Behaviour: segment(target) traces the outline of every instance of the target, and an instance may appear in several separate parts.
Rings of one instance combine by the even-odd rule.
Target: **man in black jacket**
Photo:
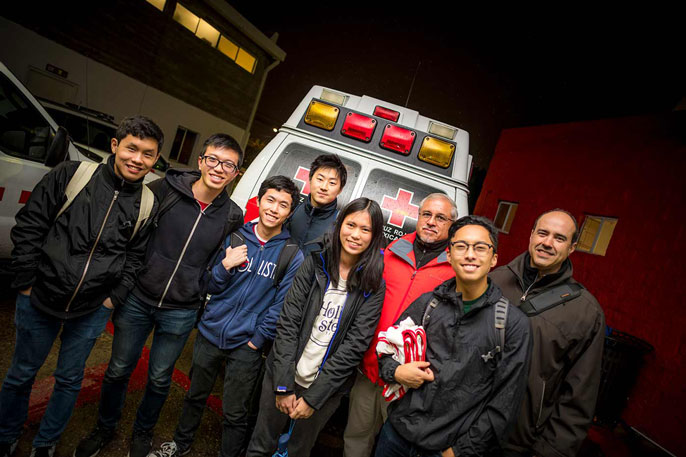
[[[605,323],[602,309],[592,294],[573,280],[573,271],[569,255],[575,250],[578,234],[575,218],[566,211],[557,209],[542,214],[536,221],[531,233],[528,251],[523,253],[508,264],[492,272],[491,277],[513,304],[527,310],[533,331],[533,349],[527,389],[520,414],[506,445],[508,456],[572,457],[576,455],[583,442],[594,414],[601,373]],[[528,301],[549,292],[559,297],[571,291],[570,287],[577,289],[564,303],[546,309],[539,313],[529,310]],[[565,287],[564,291],[553,292],[557,287]]]
[[[531,342],[529,323],[525,315],[502,298],[501,290],[487,279],[487,273],[497,262],[497,231],[489,220],[478,216],[465,216],[451,225],[448,258],[456,276],[415,300],[399,319],[398,323],[410,316],[416,325],[423,324],[427,338],[426,360],[401,364],[389,356],[380,356],[380,376],[388,383],[398,382],[406,387],[406,394],[389,405],[388,420],[380,433],[376,456],[440,456],[444,457],[488,455],[499,450],[500,442],[517,414],[524,390]],[[504,325],[504,334],[496,326]]]
[[[164,136],[158,126],[148,118],[137,116],[124,119],[110,142],[113,154],[105,165],[99,166],[88,182],[65,210],[60,212],[67,200],[64,192],[79,167],[79,162],[65,162],[58,165],[37,184],[25,206],[16,215],[16,224],[11,233],[14,249],[12,254],[13,268],[17,275],[12,285],[19,290],[16,307],[16,340],[14,357],[0,392],[0,457],[9,456],[14,450],[27,414],[30,393],[37,372],[45,360],[59,331],[61,342],[57,366],[54,373],[55,387],[33,443],[32,456],[52,456],[56,444],[70,417],[80,389],[86,360],[97,338],[104,329],[113,308],[122,304],[134,282],[135,273],[141,264],[151,225],[147,223],[134,235],[134,229],[139,218],[144,178],[157,160]]]
[[[320,248],[319,244],[313,241],[317,240],[333,226],[338,212],[337,207],[337,197],[342,191],[345,186],[347,178],[347,172],[345,166],[339,157],[333,153],[317,156],[310,166],[309,177],[309,195],[297,207],[285,225],[298,244],[305,257],[311,252]]]
[[[163,182],[152,185],[160,202],[160,208],[148,246],[144,262],[132,291],[125,303],[115,314],[113,320],[115,330],[111,357],[103,382],[97,427],[76,447],[75,457],[92,457],[111,440],[122,411],[129,379],[137,363],[146,340],[154,329],[154,338],[150,353],[147,385],[134,422],[130,451],[130,457],[144,457],[150,452],[153,430],[169,391],[174,366],[195,324],[198,310],[204,301],[208,270],[217,254],[221,244],[228,234],[242,226],[242,210],[230,199],[225,187],[236,177],[243,158],[243,153],[238,143],[227,134],[214,134],[206,140],[202,154],[198,158],[198,170],[169,170]]]

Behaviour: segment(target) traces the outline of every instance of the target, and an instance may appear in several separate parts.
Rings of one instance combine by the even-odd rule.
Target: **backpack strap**
[[[100,165],[93,162],[80,162],[76,171],[69,181],[65,190],[66,201],[65,202],[55,217],[55,221],[65,212],[77,196],[86,186]]]
[[[565,283],[552,288],[544,292],[529,298],[521,303],[520,309],[530,317],[535,316],[539,314],[580,296],[581,292],[584,288],[580,283]]]
[[[283,278],[291,262],[298,252],[299,248],[297,241],[293,238],[289,238],[279,254],[276,265],[273,281],[273,285],[278,289]]]
[[[429,302],[426,308],[422,319],[422,323],[421,325],[426,329],[430,319],[430,315],[432,312],[437,306],[439,302],[439,300],[435,297],[433,297]]]
[[[147,185],[143,184],[142,187],[141,199],[139,209],[138,217],[136,222],[134,228],[132,235],[129,241],[133,240],[136,235],[141,227],[145,222],[149,218],[153,208],[154,204],[155,197],[152,191],[148,187]]]
[[[505,297],[501,297],[496,303],[494,307],[494,326],[497,336],[497,342],[495,347],[486,354],[481,355],[482,359],[486,363],[490,360],[495,358],[496,354],[503,352],[505,347],[505,331],[509,306],[509,302]]]
[[[235,248],[239,246],[245,245],[245,239],[242,234],[241,234],[237,231],[235,231],[230,234],[230,246],[231,248]]]

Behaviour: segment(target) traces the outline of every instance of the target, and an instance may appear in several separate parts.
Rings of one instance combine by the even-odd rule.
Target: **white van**
[[[384,232],[388,242],[415,230],[420,201],[431,192],[443,192],[456,201],[459,215],[468,215],[468,181],[472,160],[468,150],[469,136],[466,131],[422,116],[416,111],[366,96],[357,96],[315,85],[308,93],[272,141],[262,150],[243,175],[232,195],[233,200],[246,210],[245,221],[257,218],[257,193],[261,182],[269,176],[282,175],[292,178],[301,188],[301,202],[309,193],[309,164],[319,155],[325,153],[337,154],[346,165],[348,176],[346,185],[338,200],[340,206],[361,195],[377,201],[383,210],[385,218]]]

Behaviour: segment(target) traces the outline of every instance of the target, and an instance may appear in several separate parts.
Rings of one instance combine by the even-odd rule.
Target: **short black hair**
[[[119,142],[128,135],[131,135],[143,139],[151,138],[157,141],[158,147],[158,154],[160,153],[164,142],[164,134],[158,125],[148,117],[140,115],[134,115],[123,119],[116,130],[115,137],[118,143]]]
[[[299,203],[300,192],[298,188],[292,180],[285,176],[277,175],[278,176],[273,176],[266,179],[261,183],[258,193],[258,202],[269,189],[274,189],[277,191],[286,191],[292,196],[291,209],[291,213]]]
[[[462,227],[470,225],[476,225],[484,227],[488,231],[494,253],[497,253],[498,243],[498,231],[491,220],[482,216],[472,215],[468,215],[460,218],[451,224],[449,231],[449,240],[451,240],[456,232]]]
[[[568,211],[560,208],[556,208],[544,212],[537,217],[532,228],[532,233],[535,229],[540,218],[547,214],[554,212],[560,212],[565,214],[569,216],[573,222],[574,226],[574,231],[572,237],[572,244],[577,242],[580,234],[578,228],[577,219]]]
[[[217,149],[226,149],[235,151],[238,154],[239,158],[238,164],[236,164],[239,168],[242,166],[244,157],[244,152],[236,140],[230,135],[222,133],[216,133],[207,138],[203,145],[203,150],[202,155],[204,155],[210,145],[211,146]]]
[[[324,154],[315,158],[315,159],[310,166],[309,179],[311,180],[318,169],[323,168],[330,168],[336,170],[340,181],[340,188],[344,189],[347,179],[347,171],[345,166],[337,154]]]

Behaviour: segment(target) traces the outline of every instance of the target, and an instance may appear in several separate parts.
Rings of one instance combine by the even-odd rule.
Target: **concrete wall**
[[[608,325],[648,341],[656,350],[649,356],[623,415],[627,422],[675,454],[686,455],[686,435],[682,432],[686,419],[686,315],[683,311],[686,294],[686,229],[684,225],[686,158],[686,112],[656,116],[636,117],[503,130],[474,212],[494,219],[499,200],[518,202],[519,206],[509,234],[500,236],[500,265],[504,264],[526,249],[534,220],[541,212],[558,207],[569,210],[582,225],[585,214],[619,218],[605,257],[576,251],[571,257],[576,278],[595,295],[605,312]]]

